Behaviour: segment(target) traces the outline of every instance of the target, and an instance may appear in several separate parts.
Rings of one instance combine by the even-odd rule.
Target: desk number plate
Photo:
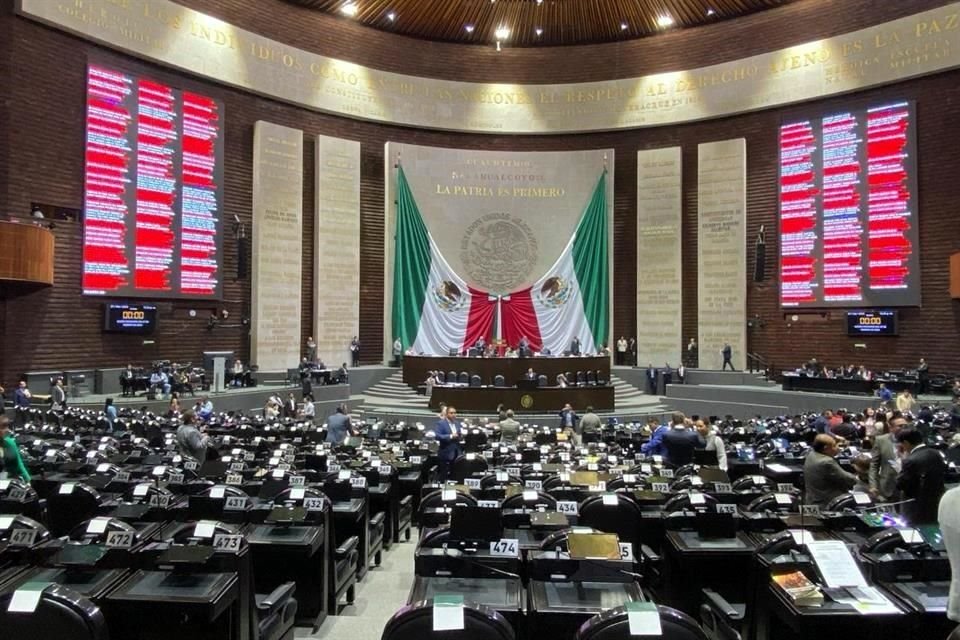
[[[557,512],[568,515],[578,515],[578,503],[575,501],[557,501]]]
[[[490,542],[490,547],[489,551],[491,556],[514,557],[518,557],[519,553],[519,543],[517,539],[500,539],[502,540]]]
[[[247,496],[230,496],[226,498],[224,505],[224,510],[239,511],[246,509],[247,503]]]
[[[243,481],[243,476],[240,474],[232,474],[227,474],[226,480],[226,484],[231,485],[242,485]]]
[[[126,531],[109,531],[105,541],[105,546],[109,548],[130,549],[133,544],[133,533]]]
[[[308,511],[322,511],[324,507],[324,502],[323,498],[317,497],[309,497],[304,499],[304,508]]]
[[[13,546],[31,547],[35,543],[38,532],[36,529],[13,529],[9,535],[9,544]]]
[[[632,562],[635,560],[634,556],[632,543],[619,542],[620,554],[620,559],[626,561]]]
[[[238,535],[221,534],[217,534],[214,538],[213,548],[218,551],[235,552],[240,551],[242,536]]]

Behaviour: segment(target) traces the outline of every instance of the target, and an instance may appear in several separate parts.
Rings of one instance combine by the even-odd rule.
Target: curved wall
[[[383,235],[383,146],[386,141],[493,150],[558,150],[612,147],[616,149],[614,334],[632,334],[635,327],[636,150],[674,145],[683,146],[684,298],[683,337],[696,334],[696,144],[743,135],[747,140],[748,239],[763,225],[776,229],[776,137],[780,119],[910,97],[917,102],[920,191],[920,233],[924,307],[902,311],[900,337],[870,340],[866,354],[855,354],[841,322],[818,320],[791,326],[778,306],[774,262],[768,258],[768,284],[748,287],[748,315],[760,317],[763,326],[749,335],[750,348],[772,359],[777,366],[790,366],[813,355],[826,362],[865,360],[872,366],[911,364],[923,354],[935,370],[960,370],[960,308],[948,295],[948,255],[960,246],[951,182],[960,167],[960,150],[947,135],[960,111],[960,71],[947,72],[841,97],[704,122],[628,131],[542,137],[466,134],[420,130],[351,120],[306,110],[162,69],[14,16],[11,0],[2,0],[0,16],[0,74],[9,79],[0,117],[0,203],[7,212],[27,212],[32,202],[77,208],[82,205],[84,73],[88,59],[102,59],[186,88],[195,87],[226,102],[226,209],[249,224],[251,213],[253,122],[261,119],[304,130],[305,135],[328,134],[361,141],[361,335],[364,362],[377,362],[382,349]],[[506,50],[424,42],[365,29],[350,22],[271,0],[182,0],[183,4],[292,45],[383,69],[417,75],[480,81],[567,82],[634,76],[725,61],[852,30],[945,4],[941,2],[875,3],[868,0],[837,2],[806,0],[736,20],[632,42],[571,48]],[[130,336],[105,336],[100,332],[101,302],[79,297],[80,225],[62,222],[57,229],[56,287],[0,301],[0,379],[7,381],[24,370],[118,365],[161,358],[196,361],[204,349],[235,349],[246,359],[249,342],[240,328],[204,329],[208,305],[161,304],[161,329],[149,346]],[[224,305],[234,317],[250,311],[249,280],[226,281]],[[314,209],[313,153],[304,155],[304,238],[312,238]],[[313,303],[312,242],[304,242],[303,321],[305,343]],[[236,246],[229,236],[225,242],[225,273],[235,271]],[[768,234],[768,256],[777,256],[776,236]],[[187,317],[189,308],[199,309],[197,320]]]

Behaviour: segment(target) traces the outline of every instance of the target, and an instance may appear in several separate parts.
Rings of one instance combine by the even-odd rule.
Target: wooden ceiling
[[[503,39],[503,46],[554,46],[618,41],[652,35],[666,30],[707,24],[782,5],[795,0],[428,0],[287,0],[293,3],[357,21],[369,27],[418,38],[476,45],[493,44],[497,41],[496,29],[503,27],[509,28],[509,35]],[[348,18],[341,9],[351,4],[356,6],[356,15]],[[672,25],[662,25],[664,16],[673,20]]]

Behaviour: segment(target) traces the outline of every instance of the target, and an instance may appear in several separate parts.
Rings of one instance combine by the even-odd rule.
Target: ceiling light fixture
[[[706,14],[707,16],[711,16],[715,15],[716,11],[712,8],[708,8]]]
[[[474,26],[471,24],[469,24],[465,26],[465,30],[469,33],[473,33],[474,29]]]
[[[670,16],[665,14],[659,16],[656,21],[658,27],[663,28],[671,27],[674,23],[674,19]]]
[[[622,22],[620,25],[620,29],[623,31],[627,30],[628,29],[628,25],[626,22]]]
[[[495,31],[495,36],[497,40],[504,40],[508,38],[510,34],[510,30],[504,26],[499,26]]]
[[[387,19],[392,22],[396,20],[396,13],[392,11],[387,14]]]
[[[345,15],[351,17],[355,17],[358,13],[359,10],[357,4],[353,2],[349,2],[341,7],[340,11]]]
[[[538,37],[542,35],[543,31],[544,30],[540,27],[536,27],[535,29],[535,33]]]

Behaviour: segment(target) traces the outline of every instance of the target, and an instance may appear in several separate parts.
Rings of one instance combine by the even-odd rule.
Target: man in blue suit
[[[463,431],[462,424],[457,420],[455,407],[447,407],[446,412],[442,415],[435,428],[435,434],[439,444],[438,457],[439,461],[438,470],[438,479],[441,483],[446,481],[449,475],[452,464],[462,452],[460,444]]]

